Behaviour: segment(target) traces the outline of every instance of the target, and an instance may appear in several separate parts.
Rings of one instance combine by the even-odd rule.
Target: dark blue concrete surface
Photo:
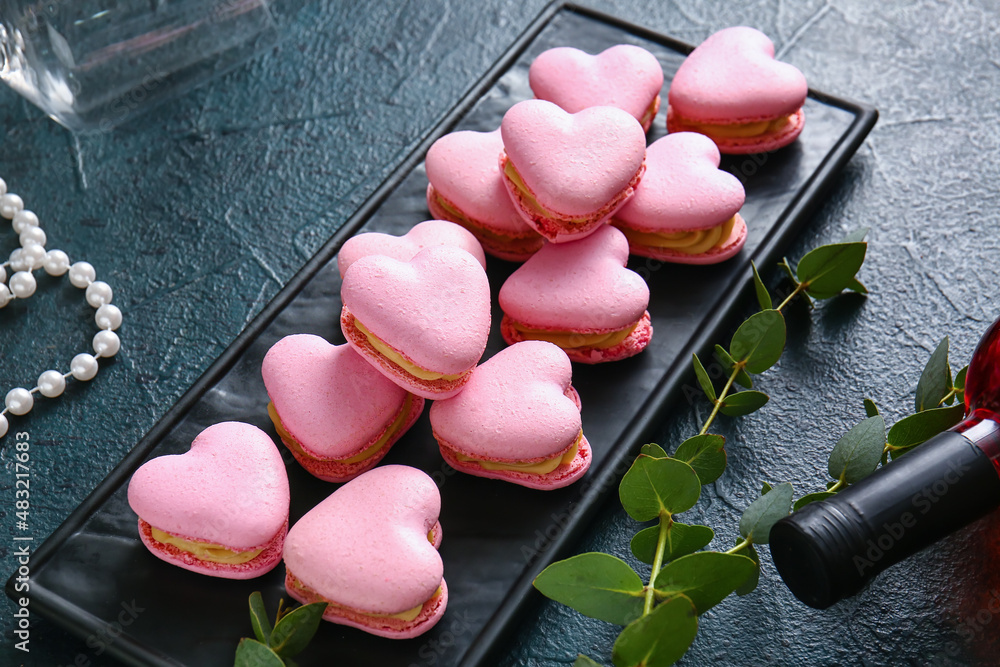
[[[225,348],[248,322],[532,20],[545,3],[538,0],[435,1],[366,4],[322,2],[277,7],[282,43],[244,67],[107,135],[74,138],[9,91],[0,89],[0,174],[42,219],[50,244],[92,264],[113,287],[124,313],[123,352],[87,386],[71,385],[64,398],[41,402],[28,418],[12,418],[12,429],[31,433],[32,534],[40,542],[57,526]],[[875,3],[862,1],[729,3],[614,0],[590,6],[693,43],[722,27],[747,23],[771,35],[782,58],[800,67],[815,88],[878,106],[882,119],[788,255],[793,258],[860,225],[872,226],[869,255],[861,277],[873,294],[790,311],[788,349],[780,364],[759,382],[773,401],[754,416],[718,423],[728,443],[730,467],[689,516],[717,527],[717,544],[731,544],[739,515],[763,481],[791,481],[802,491],[823,486],[826,455],[840,433],[862,416],[861,397],[872,397],[891,421],[909,411],[919,369],[942,336],[951,335],[956,368],[970,353],[978,336],[1000,311],[1000,243],[997,239],[1000,165],[997,95],[1000,90],[1000,43],[994,34],[1000,11],[990,3]],[[766,554],[763,583],[751,597],[728,600],[705,616],[686,665],[995,665],[1000,654],[1000,620],[988,612],[991,591],[1000,591],[992,560],[1000,551],[1000,521],[993,516],[882,576],[860,596],[821,613],[798,604],[780,583]],[[92,310],[65,281],[45,280],[34,298],[0,311],[0,389],[23,385],[90,345]],[[503,665],[569,665],[579,650],[607,663],[617,628],[545,602],[525,622]],[[12,604],[3,602],[1,665],[112,664],[95,649],[36,617],[28,656],[11,650]],[[13,476],[9,437],[2,445],[0,572],[13,572]],[[611,506],[581,547],[626,555],[634,524]],[[707,405],[681,405],[663,428],[663,442],[676,442],[693,432]],[[15,239],[0,231],[0,251],[8,252]],[[770,266],[764,276],[774,285],[779,274]]]

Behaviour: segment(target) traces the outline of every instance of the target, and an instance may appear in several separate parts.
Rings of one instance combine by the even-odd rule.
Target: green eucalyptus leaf
[[[730,354],[735,360],[745,362],[747,371],[757,374],[764,372],[778,361],[784,348],[786,331],[784,318],[779,311],[766,309],[751,316],[735,332],[730,345]]]
[[[828,470],[830,477],[838,480],[843,477],[846,482],[852,484],[857,482],[869,475],[876,469],[881,458],[886,443],[885,422],[879,414],[859,422],[840,438],[829,457]]]
[[[728,416],[741,416],[749,414],[758,410],[768,402],[769,396],[759,391],[747,390],[728,395],[723,401],[719,411]]]
[[[954,388],[956,391],[956,398],[959,403],[964,403],[964,392],[968,368],[968,364],[959,371],[959,373],[955,376],[954,383]]]
[[[235,658],[234,667],[285,667],[285,664],[279,656],[271,649],[262,643],[250,638],[242,638],[239,643],[236,651]]]
[[[321,602],[317,602],[301,606],[284,615],[276,624],[271,634],[268,645],[275,653],[284,658],[294,657],[304,650],[315,634],[328,604]]]
[[[871,399],[865,398],[864,401],[864,405],[867,417],[873,417],[879,415],[878,409],[875,403]]]
[[[714,532],[711,528],[701,525],[690,525],[673,522],[667,534],[663,562],[667,562],[697,551],[710,543],[714,536]],[[630,546],[632,553],[638,560],[651,565],[654,561],[659,535],[659,526],[655,525],[645,529],[636,534],[631,541]]]
[[[727,374],[731,374],[736,365],[735,361],[721,345],[716,344],[714,351],[714,356],[719,363],[724,367]],[[738,372],[734,381],[741,386],[748,389],[753,387],[751,376],[742,368]]]
[[[692,466],[682,461],[670,458],[651,458],[640,455],[622,479],[619,489],[620,500],[627,513],[633,518],[639,521],[646,521],[658,518],[663,511],[669,514],[679,513],[691,508],[698,500],[701,490],[701,484]]]
[[[783,483],[776,486],[769,492],[755,500],[744,512],[740,520],[739,529],[742,536],[757,544],[768,544],[771,527],[779,520],[788,515],[791,507],[793,490],[791,483]]]
[[[638,574],[624,561],[608,554],[594,552],[582,554],[551,564],[536,577],[533,584],[543,595],[590,617],[621,625],[626,625],[642,615],[644,600],[643,583]]]
[[[863,242],[871,229],[867,227],[861,227],[851,232],[840,241],[841,244]]]
[[[744,596],[754,591],[759,583],[760,575],[760,558],[753,544],[751,543],[745,547],[734,553],[748,557],[755,563],[756,567],[744,583],[739,586],[735,591],[738,596]]]
[[[836,495],[836,492],[824,491],[822,492],[817,492],[808,494],[798,499],[794,504],[793,508],[796,512],[803,507],[813,502],[823,500],[832,496]]]
[[[761,279],[756,266],[754,262],[751,263],[755,291],[761,310],[768,310],[772,309],[772,301],[768,291]]]
[[[691,600],[699,615],[716,605],[742,585],[758,567],[751,558],[741,555],[709,551],[700,551],[677,559],[663,567],[654,580],[654,587],[658,596],[669,598],[682,593]]]
[[[909,449],[918,445],[937,434],[955,425],[964,417],[965,409],[964,402],[952,406],[933,408],[922,411],[902,419],[894,424],[890,429],[888,435],[888,443],[896,450]],[[901,452],[894,452],[894,457],[898,456]]]
[[[272,629],[260,592],[256,591],[249,596],[249,604],[252,628],[258,641],[265,645],[269,642]]]
[[[665,458],[668,456],[666,452],[662,447],[655,443],[649,443],[642,446],[641,450],[641,454],[654,458]]]
[[[724,448],[725,440],[723,436],[712,434],[695,435],[684,441],[676,450],[673,457],[690,465],[695,471],[702,485],[711,483],[720,477],[726,468],[727,456]]]
[[[575,662],[574,661],[573,667],[602,667],[600,664],[587,656],[579,653]]]
[[[761,496],[765,495],[766,494],[772,490],[774,488],[766,481],[762,483],[762,485],[760,495]]]
[[[711,401],[715,401],[717,397],[714,387],[708,374],[697,354],[692,354],[692,363],[695,371],[696,377],[703,391]]]
[[[939,406],[952,387],[952,381],[949,360],[949,338],[945,336],[938,345],[930,357],[922,372],[917,385],[915,399],[915,411],[919,412]]]
[[[796,270],[799,282],[807,284],[806,294],[818,299],[830,298],[839,294],[846,288],[861,284],[854,278],[864,261],[867,247],[865,242],[849,242],[821,246],[807,253],[799,262]]]
[[[852,278],[847,284],[845,289],[861,294],[867,295],[869,293],[867,288],[856,278]]]
[[[668,667],[678,661],[687,651],[697,633],[698,619],[693,603],[682,594],[659,605],[649,614],[628,625],[619,636],[614,644],[612,657],[615,667]]]

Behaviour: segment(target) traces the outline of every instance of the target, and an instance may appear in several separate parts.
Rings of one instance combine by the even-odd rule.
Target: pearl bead
[[[88,285],[85,293],[87,302],[95,309],[107,304],[111,302],[113,294],[112,288],[106,282],[100,281],[96,281]]]
[[[98,327],[103,330],[115,330],[119,328],[122,322],[122,313],[119,308],[111,304],[106,304],[99,307],[95,315],[95,320]]]
[[[8,305],[12,298],[10,291],[7,285],[0,283],[0,309]]]
[[[95,377],[99,367],[97,360],[93,355],[82,353],[75,356],[72,360],[70,366],[72,375],[76,380],[83,381],[89,381]]]
[[[36,244],[31,244],[21,250],[21,257],[24,262],[29,265],[28,270],[34,270],[42,266],[46,253],[44,246]]]
[[[27,389],[21,388],[14,388],[7,393],[5,400],[5,404],[7,408],[12,414],[20,416],[28,413],[32,409],[34,400],[33,396]]]
[[[23,257],[23,248],[17,248],[10,254],[9,263],[11,270],[15,272],[29,270],[30,259]]]
[[[46,272],[50,275],[56,277],[62,276],[69,270],[70,264],[68,255],[64,252],[58,249],[54,249],[47,252],[43,262],[43,266]]]
[[[6,271],[4,267],[0,265],[0,283],[5,283],[6,281]]]
[[[10,278],[9,285],[10,290],[16,298],[25,299],[33,295],[36,289],[36,280],[31,272],[21,271],[16,273]]]
[[[69,269],[69,277],[71,284],[79,288],[85,288],[96,279],[96,271],[92,265],[84,261],[80,261],[73,264]]]
[[[41,228],[36,226],[37,227],[29,227],[20,232],[19,239],[21,246],[25,247],[32,244],[37,244],[43,247],[46,243],[47,239],[45,232]]]
[[[93,348],[99,357],[107,358],[115,356],[120,349],[120,340],[117,334],[109,330],[104,330],[97,333],[93,339]]]
[[[0,413],[0,437],[2,437],[7,433],[8,427],[8,422],[6,416]]]
[[[14,231],[18,234],[23,233],[26,229],[39,226],[39,221],[37,215],[33,212],[29,210],[21,210],[16,213],[12,220],[12,224]]]
[[[48,370],[40,375],[37,383],[41,394],[46,397],[53,398],[60,396],[66,388],[66,380],[62,373],[55,370]]]
[[[0,196],[3,196],[7,191],[7,185],[4,179],[0,178]]]
[[[0,197],[0,215],[8,219],[12,219],[18,211],[22,211],[24,206],[22,198],[16,194],[8,193]]]

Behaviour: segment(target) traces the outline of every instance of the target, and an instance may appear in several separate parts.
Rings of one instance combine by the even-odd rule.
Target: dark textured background
[[[32,442],[32,533],[40,541],[56,527],[224,349],[246,324],[544,7],[540,0],[441,1],[365,4],[325,2],[276,6],[283,41],[246,66],[107,135],[74,138],[8,90],[0,90],[0,174],[40,217],[54,247],[91,262],[112,286],[125,315],[122,353],[86,387],[73,383],[61,399],[40,402],[28,418],[12,418],[12,429],[29,431]],[[838,435],[863,416],[861,397],[873,397],[891,422],[911,410],[913,386],[930,351],[945,334],[951,337],[956,368],[966,361],[979,335],[1000,310],[1000,248],[996,228],[1000,163],[997,98],[1000,91],[1000,9],[981,3],[768,2],[741,4],[615,0],[591,6],[692,43],[727,25],[750,24],[771,35],[782,58],[798,66],[817,89],[874,104],[882,119],[834,187],[813,223],[788,249],[791,258],[860,225],[873,227],[863,279],[873,293],[868,299],[843,297],[809,312],[802,306],[789,310],[789,342],[783,361],[759,383],[773,401],[753,417],[718,422],[728,441],[730,468],[687,517],[717,527],[717,545],[731,544],[740,512],[755,496],[761,481],[792,481],[801,492],[823,486],[826,455]],[[698,638],[682,665],[995,665],[1000,661],[1000,617],[971,622],[1000,587],[990,561],[1000,549],[1000,520],[993,516],[884,575],[858,597],[821,613],[798,604],[783,587],[764,553],[764,581],[752,596],[727,601],[703,617]],[[0,387],[23,385],[90,345],[92,309],[62,281],[42,279],[37,296],[0,312]],[[608,663],[617,628],[545,602],[527,619],[504,664],[570,664],[579,650]],[[33,626],[29,660],[10,649],[12,604],[4,601],[1,664],[70,665],[80,654],[93,665],[112,663],[42,619]],[[580,549],[607,550],[625,556],[634,525],[620,510],[610,506]],[[2,573],[13,572],[11,438],[0,449],[6,472],[0,483]],[[663,442],[679,442],[708,414],[705,403],[680,406],[663,428]],[[4,232],[0,251],[8,252],[15,240]],[[776,285],[779,273],[769,266],[764,278]]]

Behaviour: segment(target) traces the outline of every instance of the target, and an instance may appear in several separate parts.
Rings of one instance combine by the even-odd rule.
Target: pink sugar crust
[[[433,144],[426,155],[425,164],[429,183],[442,198],[463,213],[469,220],[491,232],[521,238],[530,238],[535,234],[517,212],[507,194],[497,160],[503,146],[500,129],[489,132],[460,131],[444,135]]]
[[[133,474],[128,487],[128,500],[131,507],[141,519],[161,530],[187,539],[217,544],[233,550],[246,550],[268,544],[287,523],[289,508],[289,487],[284,463],[276,446],[267,434],[253,425],[237,422],[223,422],[206,428],[194,440],[189,451],[183,454],[162,456],[147,461]]]
[[[582,333],[606,333],[622,329],[638,321],[648,306],[650,290],[640,275],[624,267],[628,259],[628,243],[623,233],[614,227],[604,225],[586,238],[563,244],[548,244],[516,270],[505,282],[499,291],[499,304],[505,314],[517,322],[536,329]]]
[[[654,55],[642,48],[634,45],[620,44],[593,55],[571,47],[557,47],[543,52],[533,62],[529,70],[529,85],[537,98],[555,103],[569,113],[574,113],[593,106],[613,106],[626,111],[641,122],[652,104],[657,106],[664,79],[662,68]],[[655,111],[642,127],[647,132]]]
[[[468,252],[446,246],[433,246],[423,249],[408,262],[376,255],[361,258],[351,265],[344,277],[341,292],[343,304],[371,333],[421,368],[448,375],[463,373],[474,368],[484,353],[490,326],[490,288],[485,270]],[[344,331],[346,337],[358,349],[354,339]]]
[[[379,440],[403,410],[407,392],[378,372],[349,345],[332,345],[321,337],[309,334],[298,334],[284,337],[272,346],[264,358],[261,371],[265,387],[284,428],[306,453],[317,459],[346,459],[361,453]],[[420,411],[414,410],[416,414],[409,421],[414,422]]]
[[[517,170],[526,186],[541,205],[561,218],[578,217],[590,218],[601,213],[608,205],[634,186],[633,182],[642,169],[645,155],[645,135],[639,122],[627,112],[613,107],[591,107],[574,114],[567,113],[553,103],[542,100],[527,100],[516,104],[507,111],[501,123],[501,130],[505,154]]]
[[[356,235],[346,241],[337,255],[339,271],[342,279],[349,266],[362,257],[369,255],[385,255],[401,261],[409,261],[418,252],[424,248],[435,245],[448,245],[460,248],[472,254],[485,269],[486,263],[485,256],[481,245],[478,240],[470,231],[448,219],[435,219],[418,223],[404,235],[399,237],[387,234],[371,232]]]
[[[427,186],[427,206],[432,215],[442,219],[449,220],[466,228],[478,239],[484,251],[490,255],[506,261],[517,262],[523,262],[532,255],[545,244],[545,238],[528,225],[517,212],[519,222],[528,230],[525,236],[511,236],[502,240],[488,234],[487,232],[497,233],[484,227],[477,227],[473,221],[464,221],[454,216],[437,201],[439,195],[431,184]],[[504,187],[504,199],[512,206],[506,190]],[[453,202],[448,203],[455,206]]]
[[[428,532],[439,530],[440,496],[437,486],[427,474],[410,466],[386,465],[369,471],[340,487],[292,526],[285,541],[284,558],[287,569],[307,588],[326,599],[344,607],[376,614],[395,614],[411,609],[429,600],[443,581],[443,563],[435,545],[428,540]]]
[[[541,341],[527,341],[504,349],[476,368],[462,392],[447,400],[435,401],[430,410],[430,421],[435,438],[461,454],[483,460],[513,462],[539,462],[569,449],[580,433],[582,425],[579,405],[570,397],[572,370],[570,360],[557,345]]]
[[[630,244],[630,253],[637,255],[672,263],[696,265],[702,265],[715,264],[726,260],[736,255],[743,247],[747,239],[747,226],[741,215],[737,214],[735,224],[729,237],[722,245],[705,253],[693,255],[683,253],[667,248],[660,248]]]
[[[593,364],[617,361],[639,354],[651,340],[653,333],[649,314],[646,310],[629,336],[615,346],[609,348],[577,347],[564,350],[571,361],[586,364]],[[501,334],[506,343],[513,345],[529,339],[525,338],[523,333],[514,328],[511,318],[505,315],[501,322]]]
[[[804,128],[804,113],[801,109],[791,115],[788,122],[776,132],[766,133],[751,137],[715,137],[705,134],[715,142],[721,153],[731,155],[760,153],[777,150],[794,142]],[[703,129],[688,124],[674,114],[672,108],[668,108],[667,125],[669,132],[698,132],[705,133]]]
[[[448,590],[446,582],[442,579],[439,594],[425,603],[419,615],[412,621],[388,618],[377,618],[346,608],[329,605],[323,615],[323,620],[337,624],[355,628],[374,635],[392,639],[407,639],[419,636],[435,626],[445,613],[448,600]],[[290,596],[303,604],[326,601],[319,596],[295,587],[292,574],[289,570],[286,574],[285,587]]]
[[[221,578],[241,580],[256,578],[272,570],[282,559],[283,546],[287,531],[287,521],[268,543],[257,546],[264,550],[251,560],[241,564],[224,564],[199,559],[192,554],[173,545],[160,542],[154,539],[151,533],[152,526],[140,518],[138,522],[138,530],[141,541],[154,556],[168,563],[196,573]]]
[[[446,399],[460,392],[471,376],[471,369],[452,380],[428,380],[416,377],[375,349],[365,334],[356,327],[354,316],[345,305],[341,314],[341,328],[350,345],[375,369],[400,387],[421,398],[434,399]]]
[[[736,214],[745,203],[745,191],[739,180],[731,174],[719,169],[720,153],[714,142],[702,134],[690,132],[682,132],[662,137],[647,148],[647,170],[633,197],[616,214],[613,224],[644,232],[663,233],[709,229],[723,223]]]
[[[538,490],[551,490],[568,486],[582,477],[589,469],[592,459],[592,450],[589,442],[584,435],[580,440],[577,454],[570,464],[558,467],[548,474],[541,475],[509,470],[488,470],[475,462],[466,462],[458,460],[447,446],[442,443],[440,450],[443,458],[453,468],[461,472],[480,477],[505,481]]]
[[[743,123],[774,119],[791,114],[802,107],[808,93],[808,86],[802,73],[792,65],[774,60],[774,46],[770,39],[758,30],[747,27],[733,27],[716,32],[695,49],[681,65],[670,84],[668,101],[674,112],[689,120],[704,123]]]

